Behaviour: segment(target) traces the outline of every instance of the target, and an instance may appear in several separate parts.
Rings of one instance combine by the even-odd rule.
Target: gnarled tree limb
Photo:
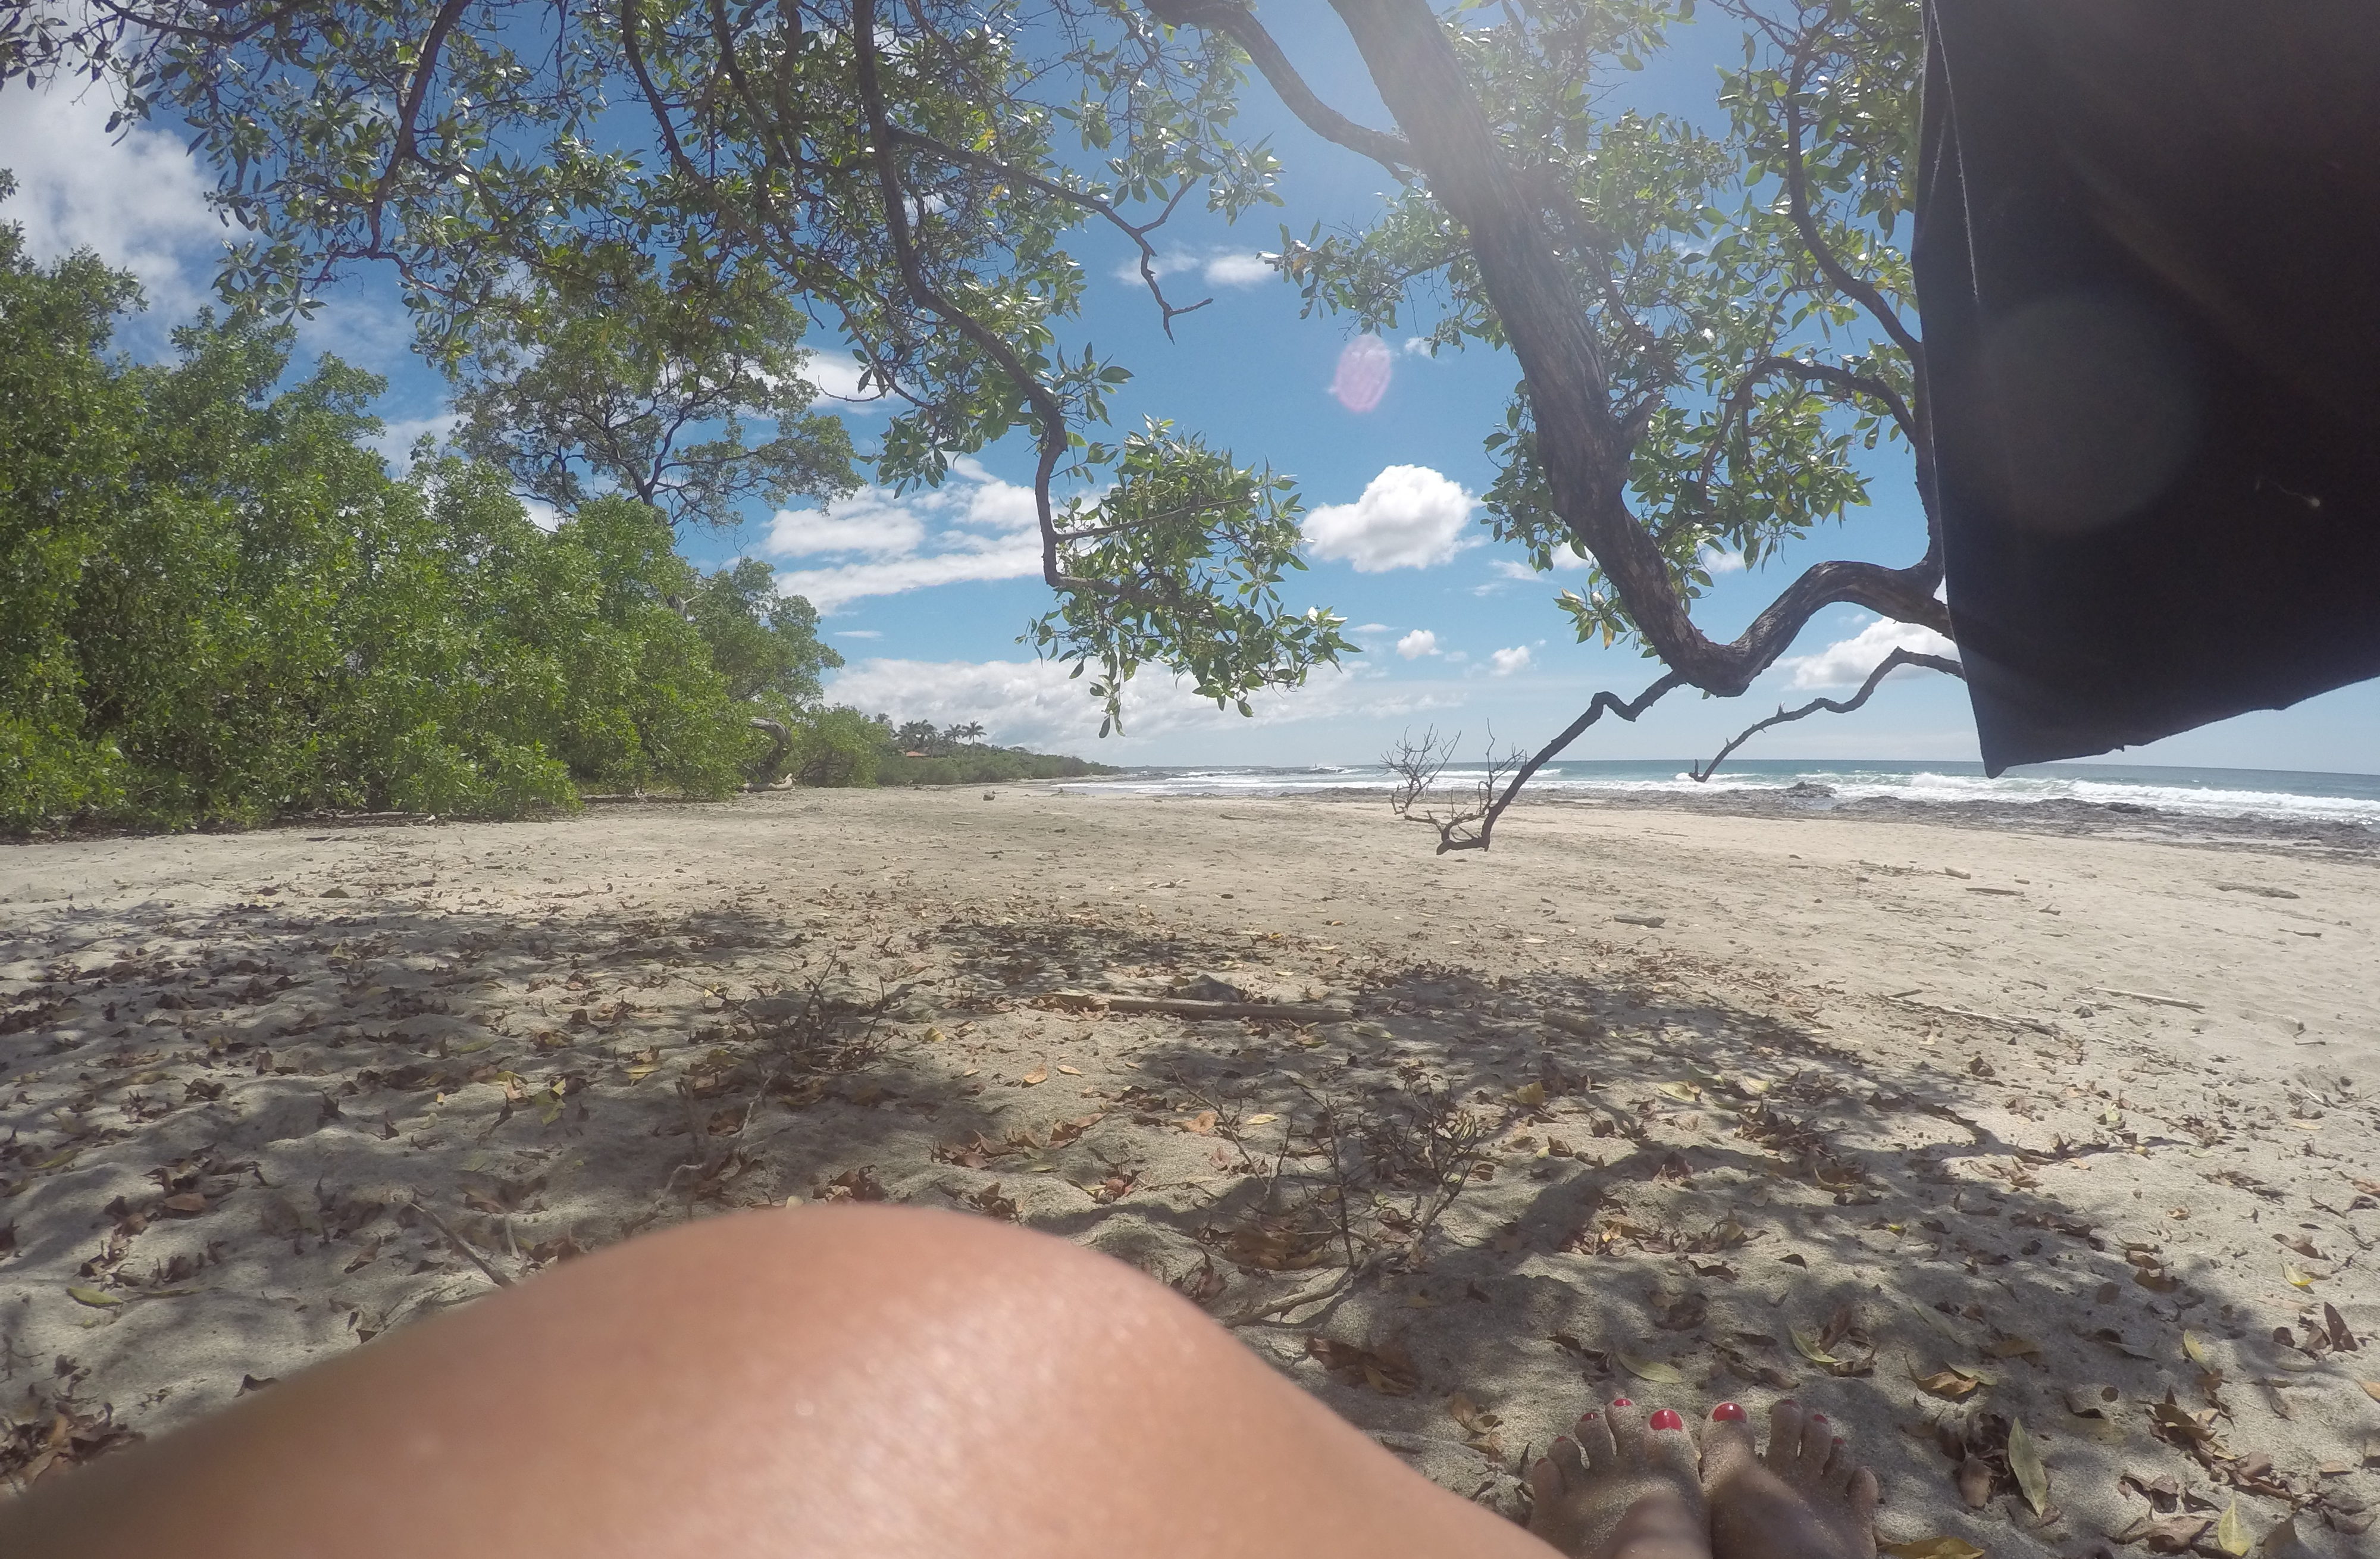
[[[1755,735],[1779,725],[1797,721],[1822,711],[1840,714],[1852,713],[1864,705],[1884,679],[1894,670],[1906,665],[1930,669],[1963,679],[1963,668],[1959,663],[1938,656],[1896,648],[1873,669],[1855,695],[1845,701],[1821,698],[1791,712],[1781,708],[1774,714],[1755,723],[1726,743],[1706,766],[1688,770],[1692,779],[1706,783],[1721,763]]]

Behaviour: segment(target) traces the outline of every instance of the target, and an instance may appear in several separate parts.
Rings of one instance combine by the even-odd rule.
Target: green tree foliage
[[[164,826],[244,822],[322,807],[496,814],[575,805],[582,789],[726,794],[769,745],[747,723],[757,702],[790,712],[817,699],[819,670],[836,664],[806,602],[775,598],[766,565],[748,562],[704,578],[673,550],[670,527],[651,506],[618,494],[583,504],[550,536],[530,523],[501,471],[455,458],[422,459],[394,480],[371,445],[380,381],[331,359],[285,390],[291,332],[208,318],[175,334],[178,361],[145,367],[105,357],[113,318],[137,297],[130,282],[86,256],[33,265],[15,227],[0,227],[0,825],[19,830],[77,821]]]
[[[481,322],[468,340],[469,359],[455,364],[463,449],[510,471],[525,492],[564,509],[584,502],[590,476],[666,514],[677,524],[729,525],[743,500],[834,496],[854,487],[850,437],[840,419],[808,411],[818,391],[802,375],[808,355],[797,347],[808,320],[754,269],[721,282],[703,274],[655,277],[638,250],[615,244],[600,252],[601,274],[566,271],[507,296],[494,320]],[[756,444],[747,439],[747,417],[767,422],[774,435]]]

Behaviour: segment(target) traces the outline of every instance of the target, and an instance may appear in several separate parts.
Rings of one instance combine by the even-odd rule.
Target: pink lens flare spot
[[[1664,1408],[1657,1411],[1650,1418],[1650,1427],[1656,1431],[1682,1431],[1684,1427],[1682,1417],[1675,1410]]]
[[[1350,341],[1340,356],[1330,393],[1352,412],[1367,413],[1378,405],[1389,387],[1392,373],[1392,354],[1378,335],[1366,335]]]

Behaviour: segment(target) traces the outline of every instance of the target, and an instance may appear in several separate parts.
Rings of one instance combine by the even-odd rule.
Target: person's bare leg
[[[1679,1413],[1664,1408],[1650,1412],[1623,1397],[1610,1403],[1608,1410],[1587,1412],[1528,1472],[1534,1505],[1528,1529],[1571,1559],[1713,1559],[1695,1446]]]
[[[1873,1520],[1879,1490],[1873,1473],[1857,1464],[1823,1414],[1807,1413],[1790,1400],[1771,1409],[1769,1445],[1765,1455],[1755,1453],[1750,1423],[1742,1408],[1730,1402],[1716,1407],[1706,1428],[1702,1463],[1714,1559],[1876,1559]]]
[[[493,1298],[388,1336],[191,1427],[44,1484],[0,1512],[0,1553],[272,1559],[285,1555],[697,1559],[934,1556],[1298,1555],[1541,1559],[1545,1549],[1519,1529],[1425,1480],[1279,1376],[1186,1302],[1119,1263],[1057,1240],[953,1213],[871,1208],[776,1212],[711,1219],[575,1261]]]

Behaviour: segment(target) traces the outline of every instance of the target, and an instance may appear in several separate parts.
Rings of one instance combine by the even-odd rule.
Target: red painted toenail
[[[1718,1421],[1744,1421],[1747,1418],[1746,1410],[1739,1404],[1732,1402],[1724,1402],[1714,1408],[1711,1415],[1713,1419]]]
[[[1600,1414],[1599,1410],[1589,1410],[1584,1414],[1582,1421],[1592,1421],[1599,1419]]]
[[[1846,1443],[1844,1437],[1839,1435],[1832,1438],[1832,1444],[1837,1447],[1840,1447]]]
[[[1673,1410],[1666,1408],[1655,1411],[1649,1420],[1651,1428],[1657,1431],[1681,1431],[1685,1427],[1682,1416]]]
[[[1823,1424],[1828,1421],[1827,1416],[1822,1413],[1815,1413],[1810,1416],[1812,1423]]]
[[[1626,1407],[1633,1406],[1633,1400],[1623,1397],[1612,1399],[1610,1406],[1615,1408]]]

